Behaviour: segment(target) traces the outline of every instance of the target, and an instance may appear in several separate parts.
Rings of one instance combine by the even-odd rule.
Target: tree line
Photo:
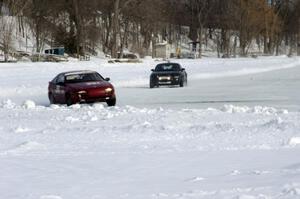
[[[292,54],[300,54],[300,0],[0,0],[1,12],[0,28],[1,36],[0,44],[2,51],[8,51],[11,40],[12,29],[7,16],[13,16],[17,21],[18,30],[21,36],[25,37],[25,27],[28,27],[34,37],[36,52],[41,52],[45,44],[65,47],[67,53],[74,55],[96,54],[98,49],[116,58],[125,48],[138,53],[142,56],[154,54],[155,43],[165,41],[180,48],[182,35],[186,34],[191,41],[196,41],[200,43],[199,53],[202,54],[202,49],[208,45],[209,41],[213,41],[216,50],[220,56],[248,56],[251,45],[255,44],[259,51],[267,55]]]

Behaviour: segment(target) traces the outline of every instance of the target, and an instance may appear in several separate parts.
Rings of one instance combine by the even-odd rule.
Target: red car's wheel
[[[49,98],[50,104],[56,104],[57,103],[52,93],[49,93]]]
[[[116,98],[112,98],[114,99],[107,100],[106,102],[108,106],[115,106],[116,104]]]
[[[66,97],[66,102],[67,106],[70,106],[74,104],[72,99],[70,95],[67,94]]]

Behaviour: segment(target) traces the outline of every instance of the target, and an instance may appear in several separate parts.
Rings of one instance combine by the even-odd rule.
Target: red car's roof
[[[73,75],[82,74],[97,73],[96,71],[86,70],[82,70],[78,71],[72,71],[62,73],[65,75]]]

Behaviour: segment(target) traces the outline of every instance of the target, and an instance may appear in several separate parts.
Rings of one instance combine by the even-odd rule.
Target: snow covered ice
[[[17,63],[0,65],[1,92],[0,97],[0,198],[11,199],[74,199],[141,198],[145,199],[170,198],[183,199],[214,198],[247,199],[300,198],[300,95],[298,91],[300,87],[300,60],[296,58],[275,57],[252,59],[248,58],[232,59],[219,59],[207,58],[199,60],[178,60],[188,72],[188,88],[170,88],[148,89],[150,70],[158,63],[149,59],[140,64],[109,64],[104,60],[95,58],[90,62],[48,63]],[[50,105],[47,96],[47,84],[59,72],[81,69],[96,70],[104,76],[111,78],[117,93],[117,107],[109,107],[101,103],[91,104],[79,104],[68,107],[64,105]]]

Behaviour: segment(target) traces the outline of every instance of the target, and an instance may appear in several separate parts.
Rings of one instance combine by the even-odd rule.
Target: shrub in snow
[[[36,106],[35,102],[34,102],[30,100],[26,100],[23,104],[23,106],[22,107],[26,109],[32,109],[36,107]]]

